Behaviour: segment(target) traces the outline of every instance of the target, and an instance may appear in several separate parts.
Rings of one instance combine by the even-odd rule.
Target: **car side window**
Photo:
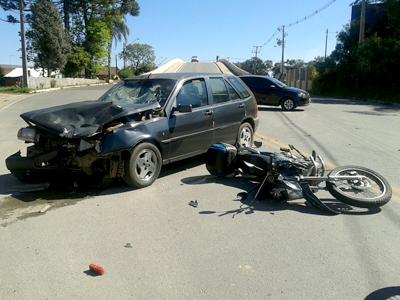
[[[246,98],[250,96],[250,95],[247,89],[244,87],[242,82],[235,77],[231,76],[233,77],[228,77],[228,81],[235,87],[241,97],[242,98]]]
[[[235,100],[240,99],[240,96],[239,95],[235,90],[230,84],[230,83],[225,80],[225,83],[229,94],[230,100]]]
[[[227,89],[223,79],[221,78],[210,78],[210,81],[209,79],[211,89],[213,96],[214,104],[225,102],[230,100],[230,97]]]
[[[262,83],[264,87],[265,87],[269,88],[273,83],[269,80],[264,78]]]
[[[176,104],[179,108],[180,105],[190,105],[195,108],[208,105],[208,99],[206,85],[204,79],[194,79],[192,80],[186,81],[183,85],[176,98]]]

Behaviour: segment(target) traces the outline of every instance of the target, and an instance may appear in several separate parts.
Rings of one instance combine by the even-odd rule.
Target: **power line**
[[[285,27],[290,27],[301,23],[305,21],[318,14],[330,6],[338,0],[332,0],[330,1],[320,8],[316,10],[310,14],[300,19],[296,20],[296,21],[285,25]]]

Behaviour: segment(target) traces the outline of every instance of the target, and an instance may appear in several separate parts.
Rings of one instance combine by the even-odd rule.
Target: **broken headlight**
[[[22,128],[18,131],[17,138],[20,140],[27,142],[32,142],[30,143],[38,142],[39,138],[39,135],[34,128]]]

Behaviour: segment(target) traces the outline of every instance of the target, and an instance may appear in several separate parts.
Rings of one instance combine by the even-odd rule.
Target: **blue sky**
[[[220,58],[231,57],[233,61],[248,59],[252,56],[252,46],[263,44],[275,31],[278,26],[290,23],[307,15],[326,4],[330,0],[203,0],[199,1],[187,0],[138,0],[141,9],[139,17],[127,17],[130,32],[128,43],[138,38],[140,43],[147,43],[153,46],[157,57],[156,64],[174,58],[179,58],[189,61],[192,55],[197,55],[201,61],[213,61],[218,54]],[[337,0],[330,7],[306,21],[287,29],[285,58],[311,60],[315,57],[324,55],[326,29],[329,29],[328,48],[328,54],[334,49],[336,42],[336,35],[350,19],[351,13],[350,0]],[[0,64],[19,64],[19,40],[18,36],[19,24],[12,25],[4,22],[0,22],[1,45],[0,50]],[[280,47],[276,47],[276,37],[262,49],[258,57],[264,59],[280,60],[281,51]],[[122,47],[120,42],[113,50],[114,54],[119,53]],[[0,10],[0,18],[7,14]]]

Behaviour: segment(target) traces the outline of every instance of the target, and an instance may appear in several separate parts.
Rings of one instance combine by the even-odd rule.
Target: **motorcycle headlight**
[[[17,138],[20,140],[27,142],[37,142],[39,139],[39,135],[34,128],[22,128],[18,131]]]

